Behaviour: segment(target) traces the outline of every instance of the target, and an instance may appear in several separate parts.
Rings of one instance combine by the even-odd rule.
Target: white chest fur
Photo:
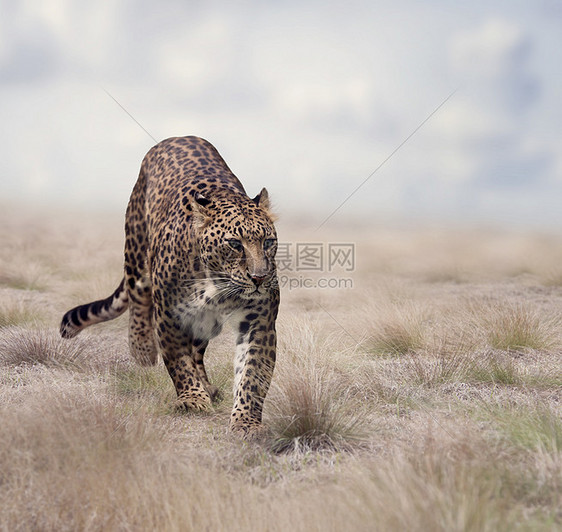
[[[237,309],[233,308],[232,304],[221,302],[219,298],[220,293],[214,284],[209,282],[204,285],[198,290],[186,295],[184,299],[176,308],[176,315],[183,329],[188,330],[193,334],[194,338],[208,340],[218,335],[221,331],[224,324],[228,321],[239,321]]]

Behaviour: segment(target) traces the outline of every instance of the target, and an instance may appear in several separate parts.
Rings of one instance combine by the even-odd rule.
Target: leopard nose
[[[252,282],[256,285],[254,286],[258,287],[263,283],[266,278],[266,276],[264,275],[262,276],[251,276]]]

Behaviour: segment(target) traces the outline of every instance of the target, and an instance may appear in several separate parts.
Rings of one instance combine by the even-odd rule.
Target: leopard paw
[[[237,419],[239,420],[232,420],[229,428],[232,433],[248,440],[260,440],[266,437],[268,433],[267,429],[257,420]]]
[[[191,411],[206,411],[212,408],[211,398],[208,393],[204,392],[196,392],[198,393],[186,394],[182,394],[176,399],[175,405],[178,410]]]

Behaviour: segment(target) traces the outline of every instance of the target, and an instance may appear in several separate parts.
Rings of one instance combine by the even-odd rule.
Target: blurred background
[[[205,137],[215,145],[252,196],[266,185],[284,219],[306,219],[320,225],[360,184],[365,183],[325,224],[334,227],[344,222],[423,221],[456,224],[474,223],[558,230],[562,225],[562,3],[554,0],[449,2],[402,0],[382,2],[363,0],[348,1],[226,2],[184,0],[77,2],[70,0],[0,0],[0,202],[32,210],[42,206],[123,213],[145,152],[157,141],[172,136],[192,134]],[[369,179],[365,181],[405,140],[409,140]]]

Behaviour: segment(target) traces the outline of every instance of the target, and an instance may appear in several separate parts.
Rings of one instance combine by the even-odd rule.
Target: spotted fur
[[[106,299],[74,308],[64,315],[60,328],[62,337],[71,338],[89,325],[112,319],[129,309],[129,344],[132,355],[142,365],[156,364],[159,351],[177,391],[177,402],[183,407],[196,410],[207,409],[219,390],[209,382],[204,364],[204,356],[209,340],[218,335],[227,319],[233,322],[237,332],[235,368],[234,403],[230,423],[231,429],[248,432],[260,426],[263,404],[272,378],[276,354],[276,320],[279,302],[279,291],[274,258],[277,248],[277,238],[265,188],[252,200],[214,147],[205,140],[196,137],[169,138],[154,146],[145,157],[127,209],[124,278],[114,293]]]

